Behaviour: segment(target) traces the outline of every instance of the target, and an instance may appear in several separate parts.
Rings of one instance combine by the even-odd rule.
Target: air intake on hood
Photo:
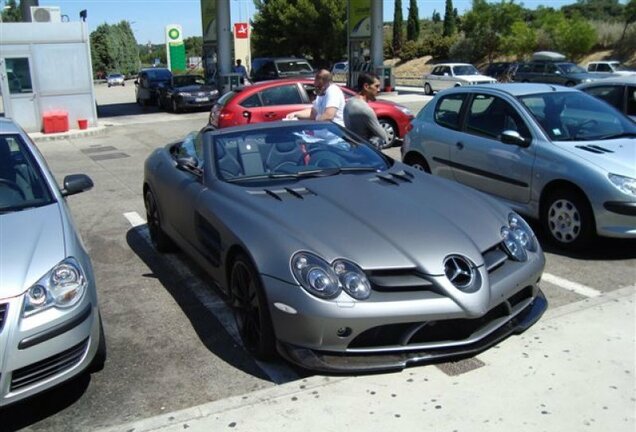
[[[371,181],[382,181],[389,184],[398,185],[400,182],[405,183],[411,183],[414,176],[410,173],[403,170],[402,171],[377,174],[375,178],[371,179]]]
[[[284,198],[292,197],[298,199],[303,199],[307,195],[315,195],[315,193],[306,188],[290,188],[286,187],[281,189],[276,189],[250,190],[247,191],[249,194],[257,196],[268,196],[275,199],[282,202]]]
[[[614,153],[613,151],[597,145],[581,145],[575,147],[577,148],[588,151],[592,153],[598,154],[609,153]]]

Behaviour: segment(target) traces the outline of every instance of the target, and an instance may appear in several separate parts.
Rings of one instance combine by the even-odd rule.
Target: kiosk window
[[[29,61],[28,58],[6,58],[5,61],[7,76],[9,83],[10,94],[32,93],[32,86]]]

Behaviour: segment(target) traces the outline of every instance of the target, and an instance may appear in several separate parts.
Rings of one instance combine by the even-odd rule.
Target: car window
[[[612,70],[609,64],[598,64],[597,67],[597,71],[604,72],[612,72]]]
[[[302,104],[303,102],[297,87],[294,83],[290,85],[286,85],[264,89],[260,94],[264,106],[286,105],[295,104]]]
[[[454,75],[478,75],[479,73],[477,69],[474,66],[470,65],[461,65],[459,66],[455,66],[453,67]]]
[[[630,86],[628,87],[627,96],[627,101],[626,114],[630,116],[636,116],[636,86]]]
[[[623,102],[624,86],[609,86],[597,86],[586,89],[583,90],[589,94],[605,101],[611,105],[622,111],[623,107]]]
[[[528,64],[522,64],[517,68],[517,72],[525,73],[533,71],[532,70],[532,65]]]
[[[313,72],[312,67],[306,61],[302,60],[288,60],[286,61],[276,61],[276,67],[280,73],[309,73]]]
[[[183,75],[181,76],[177,76],[173,77],[173,84],[175,87],[179,87],[193,85],[204,85],[205,81],[203,77],[192,75]]]
[[[313,84],[302,84],[303,87],[306,92],[310,102],[314,103],[313,102],[316,98],[316,94],[315,85]],[[345,96],[346,98],[346,93]]]
[[[577,65],[573,63],[559,63],[558,66],[561,71],[566,74],[580,73],[584,73],[585,71],[584,69]]]
[[[545,69],[545,64],[539,63],[534,63],[531,68],[531,72],[536,73],[543,73]]]
[[[201,134],[197,134],[197,132],[193,131],[188,134],[181,144],[177,147],[175,155],[176,158],[181,158],[190,157],[195,159],[200,165],[203,159],[202,156],[202,139]]]
[[[32,207],[47,205],[54,201],[43,174],[39,166],[20,135],[0,135],[0,212],[6,212],[17,211]]]
[[[453,129],[459,129],[459,121],[462,104],[465,98],[465,94],[453,94],[441,98],[437,104],[434,114],[434,119],[439,125]]]
[[[594,72],[595,70],[596,72],[597,66],[596,64],[588,64],[587,69],[590,72]]]
[[[551,63],[546,65],[546,72],[548,73],[552,73],[552,74],[557,72],[558,71],[557,67],[553,64],[552,65]]]
[[[450,76],[452,75],[451,68],[448,66],[446,66],[442,68],[442,75],[446,75]]]
[[[245,108],[256,108],[262,106],[259,95],[258,93],[255,93],[242,101],[238,104]]]
[[[468,109],[466,117],[466,129],[468,132],[498,139],[504,131],[510,130],[518,132],[521,136],[526,137],[530,136],[529,132],[525,124],[517,112],[509,103],[502,99],[491,95],[480,94],[476,94],[472,100]]]
[[[583,92],[570,92],[560,91],[547,93],[522,96],[518,98],[530,111],[540,125],[551,139],[557,141],[577,141],[600,140],[627,133],[636,133],[636,125],[626,117],[610,107],[605,102]]]
[[[361,141],[359,137],[351,134],[345,129],[333,123],[325,122],[297,125],[289,121],[287,125],[274,128],[246,130],[214,136],[213,153],[218,175],[221,179],[240,184],[254,182],[268,183],[294,180],[301,176],[322,177],[337,175],[352,175],[363,172],[383,172],[391,166],[391,160]]]

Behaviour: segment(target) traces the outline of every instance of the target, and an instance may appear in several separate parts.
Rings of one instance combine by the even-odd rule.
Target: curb
[[[102,126],[98,126],[96,127],[91,127],[87,129],[83,130],[75,129],[60,133],[45,134],[40,132],[28,133],[29,137],[35,142],[44,142],[79,138],[91,136],[101,135],[105,133],[108,127]]]

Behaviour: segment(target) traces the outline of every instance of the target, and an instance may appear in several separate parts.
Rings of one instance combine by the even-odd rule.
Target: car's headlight
[[[409,116],[413,116],[413,115],[412,111],[408,108],[404,106],[397,106],[398,109],[406,115]]]
[[[219,95],[217,94],[219,93],[218,90],[212,90],[209,92],[211,96]]]
[[[628,177],[618,175],[614,174],[609,174],[608,177],[611,182],[615,186],[624,193],[636,196],[636,179]]]
[[[537,252],[537,240],[532,230],[526,222],[520,216],[515,213],[510,213],[508,219],[508,226],[502,227],[501,233],[505,247],[512,258],[518,261],[527,261],[527,251],[533,252]]]
[[[354,299],[363,300],[369,298],[371,291],[371,286],[365,274],[358,266],[351,262],[343,259],[336,260],[331,265],[321,258],[308,252],[299,252],[292,257],[291,264],[293,273],[300,285],[310,293],[321,298],[329,299],[337,297],[343,290]]]
[[[190,97],[191,95],[191,93],[187,92],[178,92],[178,95],[184,97]]]
[[[49,308],[54,307],[66,308],[77,304],[86,290],[87,282],[83,271],[78,261],[71,257],[64,260],[58,264],[26,291],[23,312],[23,318]]]

